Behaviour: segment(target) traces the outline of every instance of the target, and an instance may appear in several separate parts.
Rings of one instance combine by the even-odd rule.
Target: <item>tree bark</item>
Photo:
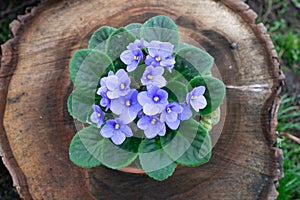
[[[44,2],[26,16],[20,16],[10,25],[14,37],[2,46],[2,56],[0,72],[0,152],[21,197],[25,199],[252,199],[276,199],[277,193],[274,184],[278,177],[276,161],[276,113],[280,101],[278,97],[281,87],[282,76],[275,50],[263,25],[255,23],[256,15],[246,4],[237,0],[223,0],[219,1],[207,0],[184,0],[172,1],[162,0],[136,1],[114,0],[101,1],[97,0],[52,0]],[[182,36],[191,38],[215,58],[214,74],[221,78],[227,87],[226,100],[222,105],[221,122],[222,126],[217,126],[214,131],[219,134],[212,135],[215,145],[212,158],[208,163],[199,167],[186,167],[178,168],[172,177],[162,182],[158,182],[140,174],[131,174],[106,168],[102,166],[90,169],[81,169],[70,162],[68,154],[69,143],[76,131],[74,120],[69,115],[67,109],[67,99],[73,87],[69,75],[69,62],[75,50],[86,47],[91,34],[100,27],[106,25],[114,27],[124,26],[130,23],[146,21],[150,17],[161,14],[167,15],[176,22]]]

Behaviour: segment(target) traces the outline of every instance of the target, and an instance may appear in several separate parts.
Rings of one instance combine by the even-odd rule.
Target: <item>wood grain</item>
[[[139,0],[131,1],[68,0],[57,1],[51,0],[44,3],[28,15],[21,17],[10,25],[15,37],[2,46],[3,54],[0,71],[0,115],[1,127],[0,132],[1,154],[14,179],[15,184],[21,196],[25,199],[253,199],[275,199],[277,194],[273,181],[278,177],[274,145],[276,138],[275,134],[277,105],[279,101],[278,94],[282,77],[276,53],[263,25],[255,23],[256,14],[242,2],[235,0],[214,1],[210,0],[146,1]],[[67,111],[66,101],[73,87],[69,75],[69,61],[76,49],[87,47],[88,39],[95,30],[104,25],[119,27],[135,22],[143,22],[151,17],[162,13],[172,18],[178,26],[182,36],[190,38],[215,58],[214,74],[222,79],[227,87],[226,101],[222,105],[221,126],[215,128],[212,134],[215,144],[211,161],[203,166],[190,168],[185,167],[177,169],[174,175],[165,181],[158,182],[139,174],[130,174],[101,167],[90,169],[80,169],[69,161],[68,154],[69,143],[77,129]]]

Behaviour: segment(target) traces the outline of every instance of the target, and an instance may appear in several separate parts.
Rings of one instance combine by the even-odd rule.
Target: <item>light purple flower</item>
[[[111,100],[107,97],[107,92],[108,90],[106,86],[106,78],[102,78],[100,81],[100,88],[98,88],[97,93],[99,95],[102,97],[100,101],[100,105],[104,107],[106,107],[106,108],[105,112],[106,111],[110,108],[110,104]],[[114,75],[114,74],[111,70],[108,74],[108,76],[110,76]]]
[[[150,116],[144,115],[137,123],[138,128],[144,130],[144,135],[145,133],[146,138],[151,139],[158,135],[160,136],[164,136],[166,133],[166,127],[164,123],[160,121],[158,117],[156,116]]]
[[[156,86],[160,88],[166,86],[167,82],[163,76],[164,70],[162,67],[154,67],[151,65],[147,67],[146,68],[141,79],[142,84],[148,87],[151,86]]]
[[[112,112],[118,115],[120,115],[119,118],[124,122],[122,123],[127,124],[133,121],[136,117],[138,113],[142,108],[142,106],[138,103],[137,99],[138,91],[134,89],[132,89],[126,96],[117,98],[117,99],[112,100],[110,109],[111,109]]]
[[[151,41],[151,42],[147,44],[148,51],[149,55],[148,54],[144,62],[148,65],[152,65],[155,67],[159,66],[166,67],[170,72],[174,66],[175,62],[175,60],[173,56],[172,55],[174,46],[170,43],[169,42]]]
[[[134,71],[138,66],[139,62],[143,59],[143,53],[141,49],[135,48],[137,49],[126,50],[123,52],[122,53],[120,56],[121,61],[125,63],[127,66],[127,68],[126,68],[128,72]]]
[[[190,110],[190,106],[186,104],[180,104],[183,109],[182,113],[181,113],[178,115],[178,119],[182,121],[190,119],[192,116],[192,111]]]
[[[101,109],[98,105],[93,105],[92,107],[94,111],[91,115],[90,118],[90,120],[94,123],[96,123],[98,128],[100,128],[104,120],[104,115],[105,115]]]
[[[147,44],[146,40],[145,42],[143,38],[141,38],[141,40],[136,39],[133,43],[130,43],[127,47],[128,50],[137,49],[137,48],[140,49],[142,48],[144,44]]]
[[[175,130],[179,127],[180,123],[179,115],[183,112],[183,108],[177,103],[173,102],[173,103],[168,104],[165,108],[161,114],[160,119],[162,122],[166,122],[166,123],[170,129]]]
[[[133,135],[132,132],[132,131],[129,126],[125,124],[119,119],[109,119],[111,120],[107,120],[105,125],[103,127],[100,132],[103,137],[107,138],[111,138],[112,142],[117,145],[119,145],[123,143],[125,141],[126,137],[130,137]]]
[[[134,71],[138,66],[139,62],[143,59],[143,53],[141,49],[142,48],[144,43],[144,39],[140,39],[142,40],[136,40],[132,43],[131,43],[127,46],[127,50],[121,53],[120,57],[121,61],[125,63],[127,66],[127,68],[126,68],[128,72]]]
[[[197,112],[199,112],[199,110],[205,108],[207,104],[207,102],[204,96],[205,88],[204,86],[199,86],[195,88],[191,91],[191,92],[187,94],[186,101],[189,105],[191,105],[193,109]]]
[[[112,99],[110,100],[115,99],[121,96],[125,96],[126,95],[130,92],[130,88],[129,88],[131,81],[128,75],[124,69],[121,69],[117,71],[115,75],[114,74],[114,73],[110,71],[107,77],[102,78],[100,82],[101,86],[98,90],[97,93],[97,94],[101,95],[103,93],[101,92],[106,92],[106,94],[107,98]],[[103,94],[102,98],[104,96]]]
[[[108,89],[105,87],[100,87],[97,92],[97,94],[101,96],[102,97],[100,101],[100,105],[103,107],[106,107],[105,111],[106,111],[110,108],[111,100],[108,98],[106,94],[107,94]]]
[[[168,93],[164,90],[156,86],[151,86],[153,87],[149,87],[147,91],[144,91],[139,93],[137,98],[140,105],[143,106],[143,111],[145,114],[150,116],[158,114],[162,112],[167,104],[168,104]]]

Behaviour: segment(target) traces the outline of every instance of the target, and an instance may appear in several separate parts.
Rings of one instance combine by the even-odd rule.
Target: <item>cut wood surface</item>
[[[43,3],[27,15],[20,17],[10,24],[14,37],[2,46],[2,56],[0,74],[0,153],[13,178],[14,183],[21,197],[25,199],[252,199],[276,199],[277,193],[274,184],[278,177],[275,142],[276,114],[279,102],[280,82],[282,77],[276,53],[264,26],[255,22],[256,14],[242,2],[237,0],[223,0],[219,1],[207,0],[177,0],[172,1],[162,0],[135,1],[115,0],[102,1],[98,0],[50,0]],[[151,17],[162,14],[168,16],[175,21],[183,38],[191,38],[201,47],[215,58],[214,75],[222,79],[227,88],[226,99],[222,105],[221,124],[214,129],[212,137],[215,144],[211,160],[206,164],[199,167],[181,167],[176,170],[173,176],[162,182],[155,181],[145,175],[128,173],[109,169],[102,166],[90,169],[83,169],[76,166],[69,160],[68,150],[71,139],[76,132],[75,124],[67,110],[67,99],[73,88],[69,74],[69,62],[75,50],[87,47],[87,43],[92,33],[101,26],[121,27],[134,22],[143,22]]]

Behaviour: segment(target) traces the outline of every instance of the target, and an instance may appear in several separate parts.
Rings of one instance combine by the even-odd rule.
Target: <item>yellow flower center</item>
[[[125,105],[129,107],[131,104],[129,100],[128,99],[125,103]]]
[[[117,130],[120,128],[119,124],[116,124],[115,127],[116,131]]]
[[[159,55],[157,58],[156,56],[156,61],[159,61],[157,62],[161,61],[161,57]]]
[[[96,115],[99,117],[101,117],[101,114],[99,113]]]
[[[152,99],[156,102],[159,101],[159,97],[155,97]]]
[[[125,87],[125,86],[122,82],[120,85],[121,90],[122,89],[126,88]]]
[[[138,60],[138,57],[134,55],[133,59],[136,60]]]
[[[151,121],[151,124],[154,124],[152,125],[156,124],[156,120],[157,121],[154,117]]]
[[[148,75],[147,77],[150,81],[151,79],[152,81],[153,77],[152,75]]]
[[[172,112],[170,108],[167,108],[167,113],[171,113]]]
[[[197,99],[197,96],[192,96],[191,99],[193,99],[193,100]]]

